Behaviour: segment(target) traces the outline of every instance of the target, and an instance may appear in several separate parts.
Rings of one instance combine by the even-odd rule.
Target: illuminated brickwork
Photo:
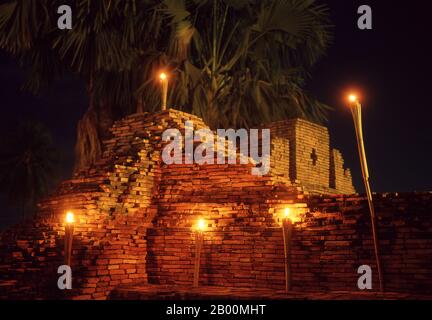
[[[352,178],[350,169],[344,167],[344,161],[342,155],[340,151],[332,148],[330,156],[330,187],[341,192],[345,194],[351,194],[356,193],[352,183]]]
[[[278,218],[286,205],[297,206],[304,219],[295,225],[293,256],[293,287],[297,290],[351,290],[356,285],[357,267],[361,264],[373,264],[373,254],[366,200],[360,196],[311,196],[302,189],[322,189],[325,193],[345,188],[350,192],[351,178],[342,168],[342,158],[334,150],[331,158],[326,129],[297,119],[275,125],[272,134],[272,171],[263,177],[250,174],[253,165],[229,164],[200,165],[196,164],[166,165],[161,162],[162,132],[168,128],[178,128],[183,132],[185,120],[192,120],[197,128],[207,128],[198,117],[170,109],[162,113],[133,115],[115,123],[111,138],[105,142],[104,155],[98,163],[63,183],[53,195],[41,202],[36,217],[1,234],[0,251],[0,298],[46,298],[105,299],[116,286],[135,282],[190,285],[192,281],[192,262],[194,243],[192,227],[199,217],[207,220],[208,228],[204,240],[201,283],[208,285],[273,288],[283,287],[283,258],[282,235]],[[383,249],[384,270],[389,277],[392,290],[418,290],[426,292],[432,287],[430,214],[431,194],[415,194],[403,196],[379,197],[377,205]],[[57,267],[63,263],[64,215],[67,210],[74,211],[76,219],[73,253],[73,291],[63,292],[57,288]],[[295,159],[302,159],[306,164],[292,166],[293,150],[303,150]],[[303,149],[299,145],[310,135],[320,135]],[[293,173],[306,182],[296,178],[292,183],[290,177]],[[317,181],[308,178],[307,172],[313,175]],[[333,173],[330,169],[332,161],[335,165]]]
[[[345,194],[351,194],[355,193],[352,181],[350,170],[343,167],[344,163],[342,156],[340,152],[331,148],[329,134],[327,128],[301,119],[294,119],[274,123],[270,125],[273,137],[284,141],[289,144],[288,152],[282,153],[280,157],[289,163],[289,176],[291,181],[301,185],[306,190],[312,193]],[[284,165],[281,160],[276,166],[279,171]]]

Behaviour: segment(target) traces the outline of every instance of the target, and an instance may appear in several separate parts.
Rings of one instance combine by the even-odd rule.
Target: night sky
[[[375,1],[329,0],[321,1],[329,5],[335,30],[334,42],[328,53],[312,71],[312,78],[308,83],[308,89],[322,101],[334,107],[328,122],[333,146],[341,150],[346,160],[346,165],[352,169],[356,188],[363,191],[354,130],[350,112],[345,105],[346,89],[355,88],[362,94],[365,140],[373,191],[379,192],[432,190],[431,150],[432,142],[430,130],[431,114],[431,98],[432,50],[430,44],[430,15],[427,1],[417,0],[401,5],[394,1],[385,0]],[[76,124],[86,110],[87,100],[83,83],[71,77],[60,80],[36,96],[19,90],[24,77],[23,73],[12,59],[0,50],[0,111],[1,131],[13,129],[20,120],[29,118],[41,121],[52,131],[57,146],[63,154],[62,166],[63,178],[69,177],[73,163],[73,151],[76,134]],[[369,4],[373,10],[373,30],[358,30],[357,25],[357,7],[363,4]],[[0,219],[5,220],[4,209]]]
[[[378,1],[353,1],[327,0],[331,10],[332,20],[336,27],[334,43],[327,55],[312,72],[312,79],[309,84],[309,89],[323,101],[334,107],[329,120],[329,126],[334,146],[341,149],[348,165],[352,169],[357,190],[363,190],[354,130],[350,112],[345,106],[346,90],[350,88],[358,88],[362,95],[365,143],[368,158],[372,189],[377,192],[432,191],[432,173],[431,166],[432,152],[431,115],[431,101],[432,47],[430,43],[431,17],[428,2],[419,0],[411,1],[402,5],[395,1],[382,0]],[[357,8],[363,4],[371,5],[373,12],[373,30],[358,30],[357,25]]]

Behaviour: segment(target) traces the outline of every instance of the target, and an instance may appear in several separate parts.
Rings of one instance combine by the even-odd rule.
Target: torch
[[[166,73],[162,72],[159,76],[162,86],[162,94],[161,98],[162,106],[162,111],[166,110],[167,108],[167,103],[168,85],[168,78]]]
[[[357,96],[352,94],[348,97],[350,104],[350,108],[352,115],[354,123],[361,166],[362,174],[367,197],[370,212],[372,231],[373,238],[374,244],[375,258],[378,272],[380,291],[384,291],[384,287],[382,274],[382,270],[380,258],[379,243],[376,226],[376,218],[373,203],[372,193],[371,188],[369,182],[369,175],[363,136],[362,121],[361,104]]]
[[[197,224],[195,228],[195,255],[194,270],[193,287],[198,287],[199,285],[200,261],[201,263],[201,254],[203,243],[204,233],[206,226],[205,221],[204,219],[200,219]]]
[[[287,292],[291,290],[291,275],[292,271],[291,268],[291,247],[292,231],[293,227],[292,223],[291,210],[290,208],[285,208],[284,216],[282,220],[282,226],[284,246],[285,278],[285,291]]]
[[[73,241],[74,225],[75,220],[73,212],[69,211],[68,213],[67,211],[65,222],[66,220],[65,229],[65,259],[65,265],[71,266],[72,246]]]

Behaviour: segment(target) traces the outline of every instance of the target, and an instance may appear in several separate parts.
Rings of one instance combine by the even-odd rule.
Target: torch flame
[[[291,209],[289,208],[285,208],[284,217],[287,218],[292,218],[290,217],[291,213]]]
[[[66,223],[69,223],[70,224],[75,222],[75,220],[73,212],[70,211],[66,213]]]
[[[206,223],[204,219],[199,219],[197,223],[196,228],[199,231],[204,231],[206,228]]]
[[[297,208],[290,207],[286,207],[284,210],[283,220],[288,219],[292,222],[294,223],[300,221],[301,219],[298,212]]]
[[[358,101],[358,97],[354,94],[350,94],[348,98],[350,102],[354,103],[354,102]]]

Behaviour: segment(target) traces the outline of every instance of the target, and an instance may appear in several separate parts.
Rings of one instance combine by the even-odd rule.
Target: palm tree
[[[0,148],[0,191],[5,194],[10,203],[15,206],[20,206],[23,212],[23,218],[27,209],[32,209],[39,198],[47,194],[56,181],[57,173],[57,168],[59,161],[59,153],[53,145],[52,138],[48,130],[41,124],[37,122],[28,121],[20,124],[15,132],[3,135],[3,137]]]
[[[107,135],[114,119],[121,117],[131,112],[124,112],[120,106],[126,109],[134,103],[134,95],[128,88],[128,73],[123,77],[116,77],[116,81],[113,81],[112,73],[120,74],[123,70],[130,69],[130,64],[134,53],[130,48],[129,44],[132,40],[134,35],[128,30],[130,23],[125,17],[133,14],[135,8],[129,5],[129,1],[118,0],[114,1],[98,1],[80,0],[75,2],[74,12],[75,16],[75,22],[72,29],[67,33],[57,33],[52,43],[52,47],[59,55],[61,59],[73,73],[77,74],[86,82],[89,102],[87,111],[77,125],[77,133],[75,171],[88,167],[98,159],[102,153],[101,142]]]
[[[26,86],[34,91],[67,72],[78,74],[88,86],[89,108],[78,126],[78,135],[76,151],[76,169],[87,167],[101,155],[101,139],[105,136],[112,121],[134,112],[155,111],[159,105],[159,88],[154,80],[156,71],[163,67],[170,70],[173,76],[170,94],[171,105],[202,117],[213,127],[248,127],[279,119],[298,116],[317,121],[323,121],[327,107],[310,97],[302,88],[311,67],[325,51],[330,38],[326,6],[315,4],[314,0],[251,1],[247,0],[103,0],[99,1],[77,0],[73,2],[74,22],[73,29],[67,32],[56,29],[57,14],[53,9],[64,2],[59,0],[8,0],[0,9],[0,47],[18,57],[24,66],[30,67],[29,80]]]
[[[302,87],[311,67],[325,52],[331,37],[326,6],[316,5],[314,1],[288,0],[273,1],[269,0],[257,1],[225,0],[221,1],[207,0],[197,1],[175,0],[164,0],[164,11],[173,27],[168,52],[174,59],[178,76],[172,94],[172,104],[184,106],[188,111],[203,117],[212,127],[248,127],[275,120],[298,116],[317,121],[324,120],[327,107],[309,96]]]
[[[22,65],[30,70],[24,87],[35,93],[41,88],[67,72],[79,75],[87,85],[88,98],[89,102],[87,111],[77,125],[77,136],[75,169],[79,170],[93,164],[101,156],[101,141],[106,135],[114,117],[121,117],[128,113],[114,111],[116,105],[128,106],[134,103],[134,93],[128,88],[129,74],[112,81],[114,71],[118,74],[128,66],[132,60],[130,56],[134,53],[129,47],[125,48],[134,36],[130,31],[130,21],[126,17],[133,14],[135,1],[125,1],[121,0],[109,1],[105,0],[101,1],[81,0],[72,3],[74,15],[74,25],[71,31],[66,32],[56,29],[57,14],[55,9],[64,1],[52,0],[11,0],[0,6],[0,47],[18,57]]]

